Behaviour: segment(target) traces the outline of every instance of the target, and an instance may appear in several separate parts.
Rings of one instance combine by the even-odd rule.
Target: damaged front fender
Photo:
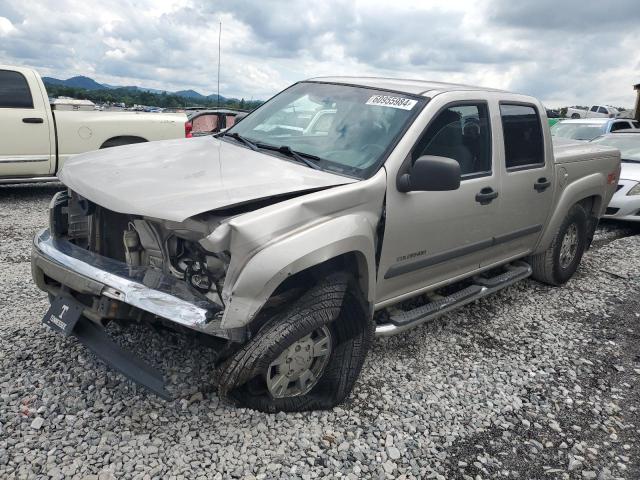
[[[223,242],[231,251],[231,262],[228,269],[223,292],[226,308],[221,324],[221,328],[240,328],[251,322],[281,283],[291,276],[344,254],[354,254],[358,265],[358,275],[362,292],[372,302],[375,294],[376,272],[375,256],[377,237],[376,230],[381,217],[386,187],[386,172],[382,168],[375,176],[367,180],[322,191],[286,201],[230,220],[226,227],[229,241]]]

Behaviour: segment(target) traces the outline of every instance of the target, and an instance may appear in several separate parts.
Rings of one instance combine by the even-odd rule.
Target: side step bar
[[[506,271],[493,277],[473,277],[471,285],[452,294],[408,311],[403,311],[390,316],[389,323],[376,325],[375,335],[381,337],[395,335],[409,329],[433,319],[452,310],[491,294],[530,276],[532,272],[530,265],[522,261],[518,261],[506,266]]]

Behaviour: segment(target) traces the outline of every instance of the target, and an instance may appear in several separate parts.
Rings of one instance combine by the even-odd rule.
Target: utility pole
[[[220,76],[221,54],[221,36],[222,24],[220,19],[219,24],[219,30],[218,61],[218,65],[217,86],[217,103],[218,109],[220,106]]]
[[[634,86],[635,91],[636,89],[637,95],[635,107],[635,119],[640,122],[640,83],[639,83],[635,85]]]

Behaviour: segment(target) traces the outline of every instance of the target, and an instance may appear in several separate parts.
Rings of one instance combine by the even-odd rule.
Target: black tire
[[[219,393],[232,399],[237,405],[270,413],[281,411],[292,412],[331,408],[340,403],[349,395],[359,375],[367,353],[373,340],[374,322],[351,276],[342,272],[328,276],[313,287],[280,314],[270,319],[252,339],[220,367],[218,381]],[[270,364],[286,349],[300,339],[325,325],[330,329],[333,347],[326,365],[315,386],[306,394],[291,397],[275,398],[269,392],[264,377]]]
[[[588,217],[582,205],[576,204],[570,210],[560,227],[548,249],[544,252],[530,257],[529,262],[533,270],[532,277],[541,282],[551,285],[558,286],[567,282],[575,273],[580,263],[583,254],[587,247],[588,241]],[[568,264],[563,265],[560,259],[563,241],[572,226],[575,226],[577,238],[576,248],[571,260]]]
[[[579,114],[575,113],[571,115],[572,120],[573,119],[577,119],[581,118]]]

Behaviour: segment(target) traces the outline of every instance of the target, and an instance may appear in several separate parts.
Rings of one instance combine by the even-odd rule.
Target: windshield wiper
[[[321,160],[321,158],[314,155],[308,154],[303,152],[299,152],[292,150],[289,146],[285,145],[277,146],[268,144],[260,143],[256,143],[256,146],[261,149],[271,150],[279,152],[284,154],[292,158],[298,162],[306,165],[312,168],[317,170],[321,170],[321,168],[316,162]]]
[[[228,132],[223,132],[221,136],[228,136],[242,143],[247,146],[254,151],[258,151],[258,146],[246,138],[235,132],[230,133]]]

